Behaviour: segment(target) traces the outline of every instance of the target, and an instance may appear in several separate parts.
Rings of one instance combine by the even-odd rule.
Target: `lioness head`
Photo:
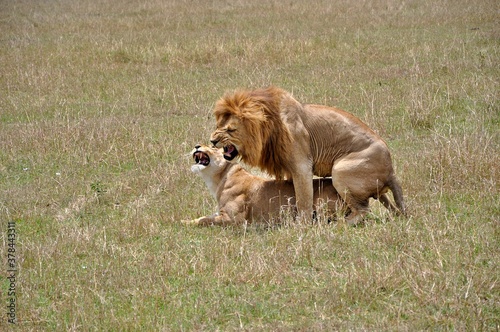
[[[215,172],[223,167],[227,163],[224,159],[223,154],[221,149],[198,144],[191,152],[191,154],[195,163],[191,168],[192,172],[196,173],[205,172],[209,170]]]

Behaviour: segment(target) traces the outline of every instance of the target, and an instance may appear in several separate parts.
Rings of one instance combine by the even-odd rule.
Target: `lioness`
[[[267,179],[250,174],[237,163],[231,163],[225,160],[221,149],[197,144],[192,153],[193,158],[196,164],[191,167],[192,171],[202,177],[211,193],[218,202],[218,212],[211,216],[207,216],[189,221],[184,221],[184,223],[203,226],[214,225],[227,226],[256,221],[267,222],[278,221],[281,212],[286,212],[294,214],[294,192],[293,183],[286,181],[278,181]],[[342,209],[343,203],[330,182],[323,179],[314,179],[314,203],[315,209],[320,209],[326,214],[331,215],[334,211]]]
[[[297,207],[304,217],[310,216],[313,208],[313,189],[312,182],[313,174],[322,177],[331,176],[334,187],[351,210],[346,219],[349,224],[357,224],[369,210],[369,198],[379,199],[385,207],[397,213],[405,214],[405,207],[401,188],[394,174],[390,152],[385,142],[373,131],[355,116],[340,109],[319,105],[301,104],[287,92],[274,86],[264,89],[237,91],[218,100],[215,106],[216,129],[212,134],[210,139],[214,146],[224,148],[224,156],[228,161],[238,157],[251,166],[256,166],[279,179],[292,179],[297,199]],[[386,192],[392,191],[397,207],[389,200]]]

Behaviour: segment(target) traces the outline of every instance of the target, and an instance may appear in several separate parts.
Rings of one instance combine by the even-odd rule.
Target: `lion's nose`
[[[211,140],[211,144],[212,143],[215,148],[216,146],[219,141],[220,140]]]
[[[196,144],[195,147],[195,149],[198,149],[202,146],[200,144]]]

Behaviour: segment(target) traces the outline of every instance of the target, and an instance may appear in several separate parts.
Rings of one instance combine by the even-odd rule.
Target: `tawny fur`
[[[331,176],[334,187],[352,211],[346,220],[352,224],[357,224],[369,210],[369,198],[378,199],[390,210],[399,214],[405,214],[405,207],[401,188],[395,176],[389,150],[385,142],[372,130],[354,115],[333,107],[300,103],[287,92],[275,87],[265,89],[236,91],[223,97],[216,103],[214,111],[217,127],[210,139],[215,146],[224,147],[226,159],[240,158],[251,166],[258,167],[279,179],[293,179],[299,211],[306,217],[311,215],[313,207],[313,191],[312,182],[313,174],[322,177]],[[397,206],[392,203],[386,194],[391,189]]]
[[[193,156],[200,152],[207,154],[211,162],[207,165],[196,164],[192,166],[192,171],[199,174],[205,182],[211,193],[218,202],[218,210],[216,214],[189,221],[183,223],[202,226],[215,225],[225,226],[256,222],[276,223],[284,216],[293,218],[296,213],[293,184],[288,181],[277,181],[256,176],[249,173],[238,164],[226,161],[221,150],[216,148],[198,145],[192,152]],[[345,206],[330,182],[323,179],[314,179],[314,203],[315,209],[327,218],[332,217],[336,211],[340,211]]]

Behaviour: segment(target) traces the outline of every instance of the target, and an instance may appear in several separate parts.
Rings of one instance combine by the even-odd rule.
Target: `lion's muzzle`
[[[205,153],[201,151],[195,151],[193,154],[193,158],[196,164],[207,166],[210,164],[210,157]]]
[[[227,145],[223,147],[224,153],[224,158],[229,161],[230,161],[237,157],[239,153],[238,152],[238,151],[234,145]]]

